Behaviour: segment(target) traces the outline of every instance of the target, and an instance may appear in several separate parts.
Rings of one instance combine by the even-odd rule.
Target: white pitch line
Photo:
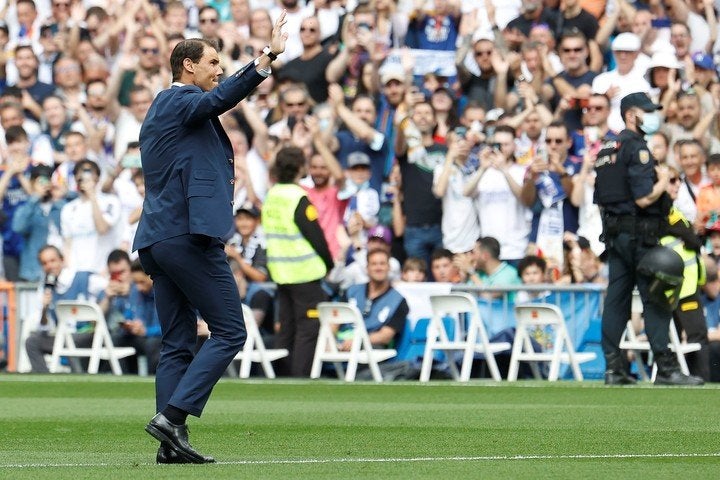
[[[707,458],[720,457],[720,452],[713,453],[668,453],[646,454],[586,454],[564,455],[509,455],[475,456],[433,457],[390,458],[348,458],[326,459],[289,459],[267,460],[247,460],[218,462],[214,465],[268,465],[291,464],[330,464],[353,463],[401,463],[446,461],[455,462],[502,461],[547,460],[583,460],[606,459],[685,458]],[[127,466],[131,464],[115,463],[30,463],[26,464],[0,464],[0,469],[21,468],[74,468],[97,467],[120,467]],[[154,465],[154,463],[132,463],[132,465]]]

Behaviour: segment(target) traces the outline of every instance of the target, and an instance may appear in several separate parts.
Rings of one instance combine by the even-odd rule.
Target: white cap
[[[628,32],[624,32],[616,36],[612,43],[612,51],[630,51],[632,52],[639,51],[641,46],[641,42],[640,38],[636,35]]]
[[[476,30],[472,37],[472,44],[474,44],[481,40],[486,40],[495,43],[495,37],[492,30],[488,30]]]

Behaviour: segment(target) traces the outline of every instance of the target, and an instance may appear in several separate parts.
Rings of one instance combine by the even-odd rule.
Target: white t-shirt
[[[528,237],[530,232],[529,211],[513,193],[503,173],[496,169],[490,167],[483,175],[477,187],[476,199],[480,222],[482,236],[489,236],[499,240],[501,248],[500,260],[511,260],[523,258],[528,244]],[[510,175],[518,185],[522,185],[526,167],[512,163],[509,170]]]
[[[114,149],[115,161],[119,161],[126,152],[128,143],[140,141],[139,140],[140,129],[142,125],[127,109],[122,109],[118,116],[117,120],[115,124],[116,128],[115,137],[115,145]]]
[[[446,192],[442,199],[442,206],[443,212],[441,225],[443,237],[443,246],[454,253],[463,253],[472,250],[476,241],[480,235],[480,224],[477,209],[472,198],[463,195],[463,187],[467,179],[456,165],[453,165],[451,174],[449,178]],[[434,172],[433,184],[436,185],[444,168],[442,164],[435,167]]]
[[[66,204],[61,211],[61,227],[63,239],[72,243],[66,263],[75,270],[82,271],[89,271],[99,273],[105,271],[107,259],[110,252],[119,246],[119,239],[118,230],[121,214],[120,202],[117,196],[97,192],[97,200],[105,220],[111,227],[107,233],[99,235],[96,229],[92,213],[92,205],[90,201],[80,197]]]
[[[605,94],[613,86],[621,88],[615,96],[611,98],[611,111],[608,120],[608,125],[611,130],[618,132],[623,130],[625,126],[621,114],[620,107],[621,99],[630,93],[643,92],[649,92],[650,86],[644,77],[646,68],[640,69],[636,63],[635,67],[626,75],[622,75],[616,70],[614,70],[600,74],[592,81],[592,92],[595,93]]]

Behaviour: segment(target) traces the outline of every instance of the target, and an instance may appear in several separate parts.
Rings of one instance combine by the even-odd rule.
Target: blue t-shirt
[[[379,151],[372,150],[368,144],[361,140],[356,138],[349,130],[341,130],[335,135],[340,145],[337,154],[337,158],[343,169],[347,169],[347,157],[354,152],[361,152],[367,154],[370,159],[371,165],[371,170],[370,187],[380,193],[382,188],[382,184],[386,176],[386,161],[388,154],[388,141],[386,137]]]

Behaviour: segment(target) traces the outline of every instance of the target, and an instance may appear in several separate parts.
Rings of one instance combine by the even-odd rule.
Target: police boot
[[[627,361],[621,352],[612,352],[614,353],[605,354],[606,365],[605,378],[605,385],[632,385],[636,384],[636,379],[629,375]]]
[[[681,370],[675,353],[669,350],[665,351],[655,355],[655,361],[657,365],[657,372],[654,385],[697,386],[705,384],[702,378],[695,376],[683,374]]]

